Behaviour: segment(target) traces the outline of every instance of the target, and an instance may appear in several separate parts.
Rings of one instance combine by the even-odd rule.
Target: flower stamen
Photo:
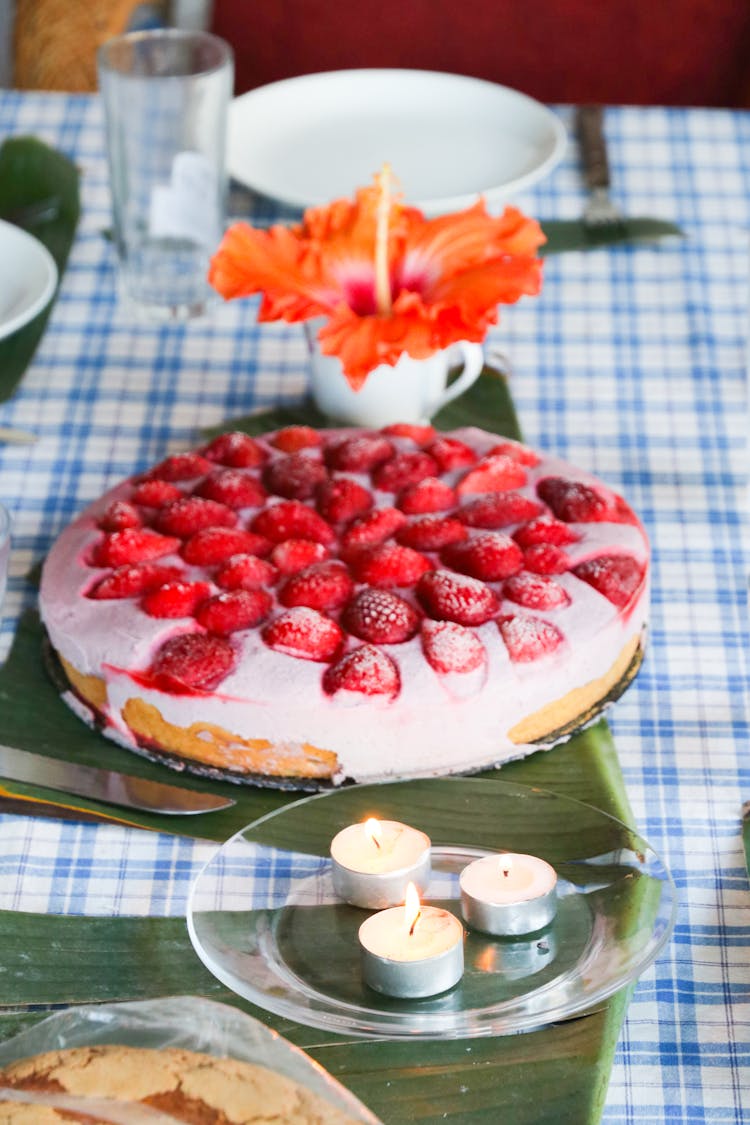
[[[389,256],[389,234],[391,203],[391,167],[386,163],[376,178],[379,194],[376,217],[375,260],[375,290],[377,313],[384,316],[390,315],[392,311],[392,301]]]

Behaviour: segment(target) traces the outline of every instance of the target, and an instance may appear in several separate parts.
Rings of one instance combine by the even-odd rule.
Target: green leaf
[[[505,374],[491,362],[487,362],[480,376],[466,392],[446,405],[432,420],[437,429],[446,431],[465,426],[474,426],[516,440],[521,440],[521,431]]]
[[[505,375],[488,361],[479,377],[469,389],[441,410],[432,421],[436,428],[445,431],[464,426],[475,426],[520,441],[521,433]],[[322,427],[331,424],[312,402],[307,401],[296,405],[279,407],[225,420],[219,425],[205,429],[202,434],[208,438],[229,430],[238,430],[254,436],[290,425],[301,424]]]
[[[78,172],[74,164],[63,155],[33,137],[15,137],[5,140],[0,149],[0,216],[17,216],[19,223],[45,245],[55,260],[60,278],[64,271],[79,217],[79,199]],[[12,394],[31,360],[45,328],[55,299],[30,322],[0,343],[0,401],[6,401]],[[33,216],[33,205],[46,200],[56,200],[57,208],[53,215],[35,222],[30,218],[28,224],[23,223],[23,212]]]
[[[311,1054],[390,1125],[440,1122],[447,1116],[456,1125],[561,1125],[594,1125],[600,1118],[617,1038],[630,993],[627,989],[581,1018],[521,1035],[470,1040],[415,1042],[350,1040],[297,1025],[256,1009],[229,992],[201,967],[190,945],[183,919],[58,917],[0,911],[0,996],[6,1008],[143,998],[187,991],[232,1003],[258,1017]],[[9,661],[0,671],[0,710],[3,716],[3,740],[22,749],[180,784],[182,777],[122,749],[87,728],[65,707],[41,665],[42,630],[36,614],[27,613],[20,625]],[[601,808],[627,822],[633,822],[615,749],[606,721],[601,720],[555,749],[536,753],[481,775],[549,789]],[[181,820],[122,811],[128,822],[144,827],[223,840],[246,824],[294,799],[291,794],[190,778],[189,787],[226,793],[238,800],[233,810]],[[435,419],[441,429],[471,424],[515,439],[521,436],[506,380],[500,371],[488,367],[470,390]],[[321,424],[305,405],[231,420],[212,432],[235,427],[254,434],[292,423]],[[0,1036],[4,1037],[41,1018],[39,1011],[0,1013]],[[33,799],[61,800],[42,788],[2,782],[7,793]],[[118,819],[118,812],[95,802],[66,799],[66,804],[101,818]],[[586,833],[584,817],[569,831]]]
[[[598,1122],[619,1027],[628,996],[622,992],[591,1015],[523,1035],[469,1040],[416,1042],[358,1040],[311,1029],[253,1007],[221,986],[202,966],[193,952],[182,918],[90,918],[40,915],[0,911],[0,944],[3,950],[3,999],[7,1007],[33,1002],[45,1006],[150,998],[177,993],[199,995],[232,1004],[255,1016],[303,1049],[354,1092],[389,1125],[442,1121],[446,1115],[459,1125],[495,1124],[504,1120],[515,1125],[557,1125],[561,1122],[583,1124]],[[0,1013],[0,1037],[5,1038],[40,1020],[39,1011]]]
[[[685,238],[685,233],[679,226],[666,220],[644,218],[623,218],[620,223],[602,224],[599,228],[586,225],[581,219],[567,220],[542,220],[542,228],[548,241],[539,249],[542,256],[571,251],[600,249],[619,244],[652,242],[664,238]]]
[[[566,794],[546,783],[551,779],[547,767],[550,755],[566,770],[565,754],[546,750],[514,764],[535,760],[539,765],[543,780],[531,785],[531,770],[518,769],[512,777],[507,765],[472,778],[415,779],[387,786],[388,818],[413,824],[435,842],[466,842],[467,811],[471,807],[471,845],[495,851],[499,846],[521,853],[530,849],[558,868],[561,862],[571,862],[583,855],[604,855],[638,847],[631,828],[621,821],[602,816],[600,808],[590,801],[561,809],[559,801],[535,801],[533,819],[525,798],[533,789]],[[310,801],[294,819],[294,846],[309,855],[327,856],[332,833],[372,815],[373,785],[346,787],[333,797]],[[291,848],[288,817],[280,816],[265,820],[253,840],[266,847]],[[574,764],[582,765],[586,749],[605,746],[609,734],[604,722],[586,738],[581,737],[581,746],[565,747],[573,750]],[[502,794],[502,845],[498,840],[497,797],[491,801],[488,784],[494,780],[527,787],[509,798],[504,785]],[[566,873],[565,877],[575,882],[575,873]],[[473,792],[481,792],[481,802]],[[473,795],[474,805],[466,805]]]
[[[207,428],[202,431],[203,436],[210,438],[226,431],[240,431],[254,436],[292,425],[308,425],[323,428],[328,423],[326,417],[320,413],[311,401],[305,401],[300,403],[257,411],[250,414],[226,420],[217,426]]]
[[[6,1007],[97,1002],[190,992],[233,1003],[259,1017],[311,1053],[389,1123],[439,1122],[447,1111],[454,1122],[474,1125],[506,1119],[514,1125],[557,1125],[561,1120],[593,1125],[599,1119],[619,1028],[626,1009],[627,993],[620,993],[592,1015],[525,1035],[467,1041],[418,1043],[347,1042],[255,1010],[222,987],[203,969],[192,951],[182,919],[61,917],[0,912],[0,946],[3,950],[0,995]],[[0,696],[4,741],[53,756],[116,768],[143,776],[180,781],[164,769],[117,747],[86,727],[63,705],[43,671],[40,658],[41,626],[32,614],[23,620],[10,661],[0,672]],[[629,819],[629,807],[612,738],[603,719],[559,748],[537,753],[484,775],[552,789]],[[126,813],[132,824],[223,840],[244,824],[294,799],[288,794],[196,780],[190,786],[230,793],[239,800],[235,810],[182,820]],[[20,1030],[18,1013],[0,1020],[0,1035]],[[44,796],[44,790],[6,783],[6,789]],[[79,802],[105,816],[114,812],[94,802]],[[578,835],[586,832],[586,819],[569,828]]]

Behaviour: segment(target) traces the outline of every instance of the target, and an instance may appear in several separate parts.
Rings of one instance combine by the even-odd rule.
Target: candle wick
[[[506,879],[509,875],[509,869],[504,868],[503,871],[503,875]]]
[[[371,836],[372,840],[375,846],[379,851],[381,847],[379,840],[375,836]]]
[[[413,922],[409,930],[409,936],[413,936],[417,922],[418,922],[421,916],[421,909],[415,917]]]

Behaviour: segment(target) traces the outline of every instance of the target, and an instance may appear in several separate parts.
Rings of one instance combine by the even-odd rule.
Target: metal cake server
[[[54,790],[85,797],[105,803],[133,808],[143,811],[172,815],[188,815],[219,811],[232,806],[236,803],[233,799],[142,778],[96,767],[86,766],[0,745],[0,777],[36,785]]]

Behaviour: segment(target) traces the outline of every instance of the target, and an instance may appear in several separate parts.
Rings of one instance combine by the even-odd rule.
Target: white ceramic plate
[[[368,184],[385,161],[390,164],[407,200],[431,216],[467,207],[482,193],[491,210],[548,173],[559,162],[566,144],[565,128],[559,118],[542,104],[510,88],[469,77],[428,71],[389,69],[366,69],[328,72],[284,80],[254,90],[233,100],[229,116],[228,169],[235,180],[293,207],[307,207],[352,194],[356,187]]]
[[[57,282],[58,273],[54,259],[44,245],[31,235],[13,224],[0,220],[0,339],[10,335],[31,320],[46,306],[53,296]]]

